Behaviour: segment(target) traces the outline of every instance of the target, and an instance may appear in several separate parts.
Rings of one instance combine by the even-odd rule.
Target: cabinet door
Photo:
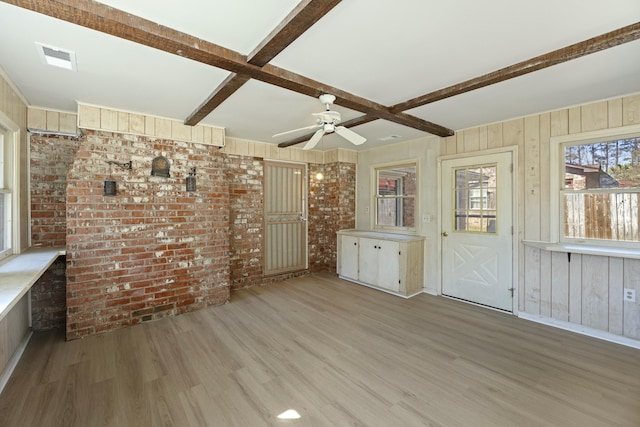
[[[399,247],[400,243],[392,241],[378,241],[378,276],[376,285],[380,287],[398,292],[400,287],[399,282],[399,257]]]
[[[360,281],[368,284],[377,285],[378,281],[378,269],[379,241],[376,239],[364,238],[360,238],[359,253],[359,273],[358,278]]]
[[[340,237],[341,241],[340,268],[339,275],[356,280],[358,279],[358,266],[359,250],[358,237],[344,235]]]

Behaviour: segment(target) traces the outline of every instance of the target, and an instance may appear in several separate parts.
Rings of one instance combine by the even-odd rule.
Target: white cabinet
[[[421,292],[423,288],[424,242],[424,237],[417,236],[354,230],[340,230],[338,234],[338,248],[337,271],[341,278],[398,295],[408,297]]]
[[[375,239],[363,237],[359,238],[358,280],[372,285],[399,292],[399,287],[400,278],[399,263],[400,245],[397,241]]]
[[[359,249],[358,247],[359,239],[353,236],[345,235],[341,239],[342,244],[341,251],[343,262],[341,263],[341,267],[338,272],[340,276],[350,279],[358,280],[358,259]]]

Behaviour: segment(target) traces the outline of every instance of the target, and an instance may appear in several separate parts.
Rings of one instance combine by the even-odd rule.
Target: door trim
[[[442,205],[442,162],[447,160],[462,159],[467,159],[471,162],[481,156],[505,153],[510,153],[513,167],[512,180],[512,224],[513,228],[512,241],[512,282],[514,287],[513,304],[513,309],[512,314],[517,315],[520,310],[521,305],[519,287],[519,271],[520,259],[518,237],[520,233],[519,223],[520,213],[518,206],[518,198],[520,191],[518,184],[518,175],[519,153],[518,146],[509,146],[472,152],[448,155],[442,155],[437,157],[437,196],[438,206]],[[440,238],[442,231],[442,215],[439,209],[437,224],[437,237],[436,241],[437,249],[437,296],[444,296],[442,292],[442,239]],[[490,308],[492,307],[476,304],[482,307]]]

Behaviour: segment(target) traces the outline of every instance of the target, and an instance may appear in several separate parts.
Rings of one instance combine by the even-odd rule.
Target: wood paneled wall
[[[0,116],[5,121],[12,121],[4,124],[10,128],[16,128],[20,130],[19,154],[19,206],[21,217],[25,218],[29,208],[28,195],[28,169],[27,165],[28,161],[28,155],[26,131],[27,117],[27,109],[26,102],[23,98],[0,69]],[[25,250],[28,246],[28,221],[22,220],[20,224],[19,251]]]
[[[0,121],[12,121],[4,124],[12,128],[16,127],[20,129],[20,141],[19,152],[20,164],[18,165],[20,173],[18,188],[21,220],[20,225],[19,250],[25,250],[28,244],[28,221],[24,219],[29,208],[28,199],[27,150],[26,135],[27,109],[25,101],[0,71]],[[28,333],[29,326],[28,321],[29,317],[27,309],[28,305],[28,297],[23,297],[0,323],[0,374],[4,373],[10,359]]]
[[[522,245],[523,240],[549,241],[551,232],[550,215],[550,174],[550,141],[551,137],[640,124],[640,94],[624,97],[526,117],[458,132],[455,136],[441,139],[441,155],[481,152],[493,148],[518,146],[517,173],[517,236],[520,243],[518,254],[518,310],[529,314],[567,322],[640,340],[640,303],[623,302],[623,288],[635,289],[640,295],[640,260],[587,255],[572,254],[570,261],[566,253],[555,253]]]

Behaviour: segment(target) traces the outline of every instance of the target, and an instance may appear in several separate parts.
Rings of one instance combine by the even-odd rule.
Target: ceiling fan
[[[330,107],[336,99],[335,95],[327,94],[321,94],[318,99],[326,106],[325,111],[318,113],[312,113],[317,119],[317,124],[272,135],[276,137],[305,130],[317,129],[310,139],[302,149],[309,150],[315,147],[325,134],[336,133],[350,142],[355,145],[359,145],[365,142],[367,139],[343,126],[336,126],[337,123],[341,121],[341,116],[339,112],[330,110]]]

